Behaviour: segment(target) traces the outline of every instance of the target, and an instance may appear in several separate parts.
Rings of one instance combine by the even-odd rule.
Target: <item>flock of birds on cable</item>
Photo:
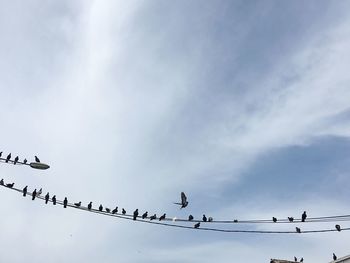
[[[15,165],[18,163],[25,164],[29,163],[28,162],[27,159],[24,159],[22,163],[21,161],[20,163],[19,156],[16,156],[13,161],[12,159],[11,161],[11,153],[8,154],[6,158],[2,158],[2,156],[3,152],[1,150],[0,154],[0,158],[5,160],[6,163],[11,162]],[[36,156],[35,157],[35,162],[40,163],[40,159]]]

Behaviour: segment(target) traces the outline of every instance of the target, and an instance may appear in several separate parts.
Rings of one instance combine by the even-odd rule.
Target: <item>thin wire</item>
[[[224,229],[212,228],[204,227],[196,228],[189,226],[179,225],[161,222],[151,221],[139,219],[134,221],[138,222],[159,225],[170,227],[181,228],[186,229],[197,230],[218,232],[235,233],[243,233],[266,234],[300,234],[317,233],[334,232],[339,230],[333,229],[308,230],[301,231],[300,233],[294,231],[278,231],[250,230],[228,229]],[[78,209],[86,212],[90,212],[106,216],[114,217],[129,220],[133,220],[132,215],[111,214],[107,212],[101,211],[94,209],[89,210],[85,207],[78,207],[73,204],[69,203],[68,202],[67,207]],[[7,188],[18,192],[23,194],[23,191],[17,188],[11,188],[4,185],[0,185]],[[62,206],[64,205],[63,201],[57,200],[56,203]],[[45,200],[44,196],[40,195],[35,197],[39,199]],[[342,228],[341,231],[346,231],[350,230],[350,228]],[[32,193],[27,193],[28,196],[32,196]],[[52,199],[49,199],[48,202],[53,202]],[[190,220],[185,222],[191,222]],[[331,216],[332,218],[335,216]]]
[[[0,162],[7,163],[15,164],[13,163],[15,163],[14,161],[9,159],[8,161],[6,158],[4,158],[0,157]],[[17,161],[15,165],[26,165],[30,166],[30,165],[29,163],[25,163],[20,161]]]

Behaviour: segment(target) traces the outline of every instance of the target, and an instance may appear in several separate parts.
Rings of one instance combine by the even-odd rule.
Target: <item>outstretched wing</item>
[[[184,204],[187,202],[187,198],[184,192],[181,192],[181,203]]]

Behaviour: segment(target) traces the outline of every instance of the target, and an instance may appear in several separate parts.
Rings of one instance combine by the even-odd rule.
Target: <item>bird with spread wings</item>
[[[184,192],[181,192],[181,203],[174,202],[176,203],[173,204],[181,205],[180,209],[187,207],[188,203],[187,198]]]

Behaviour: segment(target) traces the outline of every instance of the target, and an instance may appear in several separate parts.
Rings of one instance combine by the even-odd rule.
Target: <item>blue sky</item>
[[[69,200],[122,206],[132,211],[136,208],[159,214],[166,212],[169,216],[186,217],[191,213],[198,217],[205,213],[219,219],[299,216],[306,209],[310,216],[348,213],[350,150],[350,106],[349,70],[350,19],[348,2],[310,1],[171,1],[25,1],[3,1],[0,11],[0,102],[3,110],[0,119],[1,150],[25,157],[37,155],[52,167],[46,172],[0,165],[3,179],[54,193],[62,200],[66,195]],[[329,262],[334,251],[339,256],[349,254],[348,243],[350,236],[347,232],[296,236],[271,236],[212,233],[171,229],[121,221],[23,199],[10,191],[1,191],[2,246],[1,262],[115,262],[116,258],[123,262],[226,262],[228,258],[237,262],[269,262],[270,257],[289,259],[302,256],[309,262]],[[190,206],[182,211],[172,205],[182,191],[187,192]],[[332,223],[311,226],[315,228],[334,227]],[[271,229],[271,224],[255,229]]]

